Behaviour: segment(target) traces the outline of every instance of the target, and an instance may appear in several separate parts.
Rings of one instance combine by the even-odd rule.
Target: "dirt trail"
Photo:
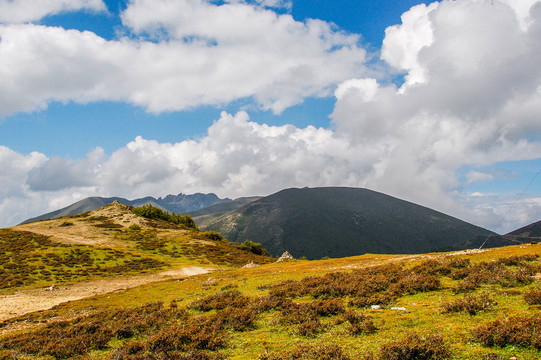
[[[41,310],[45,310],[62,303],[101,294],[122,290],[157,281],[164,280],[171,278],[181,278],[210,272],[214,269],[201,267],[192,266],[183,268],[156,273],[116,279],[106,279],[68,285],[59,285],[57,290],[49,291],[44,288],[18,291],[14,294],[6,295],[0,295],[0,321],[2,321],[29,313]]]

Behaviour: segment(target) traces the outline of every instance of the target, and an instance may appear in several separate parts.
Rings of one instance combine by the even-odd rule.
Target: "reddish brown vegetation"
[[[471,315],[476,315],[478,312],[490,310],[497,303],[487,295],[485,294],[478,296],[467,296],[461,299],[459,299],[453,302],[443,303],[442,305],[444,313],[457,312],[466,312]]]
[[[524,294],[523,296],[526,302],[530,305],[541,305],[541,289],[539,288],[534,288],[529,291],[529,292]]]
[[[488,347],[495,347],[493,346],[503,347],[507,345],[514,345],[524,347],[532,347],[541,350],[541,314],[537,314],[530,317],[519,316],[506,319],[499,319],[484,325],[482,325],[472,330],[473,337],[477,341]]]
[[[448,346],[440,336],[434,335],[430,335],[422,337],[415,333],[413,333],[398,341],[383,345],[380,349],[380,360],[437,360],[449,358],[451,354]]]
[[[334,344],[311,345],[309,344],[298,344],[295,348],[283,351],[279,353],[265,354],[260,355],[259,360],[311,360],[315,359],[336,360],[349,360],[350,358],[344,351],[342,348]]]

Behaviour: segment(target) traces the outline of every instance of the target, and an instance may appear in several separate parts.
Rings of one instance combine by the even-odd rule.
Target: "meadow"
[[[0,346],[2,357],[46,357],[63,358],[80,357],[118,359],[352,359],[508,359],[513,356],[522,359],[536,359],[540,357],[541,344],[539,307],[541,303],[541,289],[535,277],[541,270],[538,244],[470,252],[403,256],[367,255],[351,258],[273,263],[249,269],[230,269],[191,278],[153,283],[125,291],[99,296],[61,305],[45,312],[31,314],[5,322],[3,326],[22,322],[28,325],[25,330],[3,336]]]

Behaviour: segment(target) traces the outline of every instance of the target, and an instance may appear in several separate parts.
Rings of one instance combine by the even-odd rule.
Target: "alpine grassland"
[[[354,257],[318,260],[291,260],[280,262],[260,254],[258,243],[232,244],[215,233],[206,233],[172,222],[164,226],[161,219],[148,219],[125,209],[112,215],[103,214],[107,207],[101,213],[35,223],[0,232],[6,255],[2,265],[4,294],[49,284],[83,281],[88,277],[112,278],[140,271],[154,272],[194,265],[209,266],[213,272],[199,275],[156,280],[134,287],[63,303],[46,310],[7,319],[0,323],[0,357],[7,359],[268,359],[373,359],[377,360],[440,359],[539,359],[541,355],[541,283],[541,245],[532,244],[480,250],[412,255],[392,255],[368,254]],[[149,265],[139,270],[128,265],[139,258]],[[18,270],[11,264],[27,264]],[[84,236],[76,235],[85,229]]]

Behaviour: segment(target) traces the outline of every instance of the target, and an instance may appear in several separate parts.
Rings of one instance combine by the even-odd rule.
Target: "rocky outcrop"
[[[290,260],[294,260],[293,256],[287,251],[285,251],[280,257],[277,261],[278,262],[286,261]]]

